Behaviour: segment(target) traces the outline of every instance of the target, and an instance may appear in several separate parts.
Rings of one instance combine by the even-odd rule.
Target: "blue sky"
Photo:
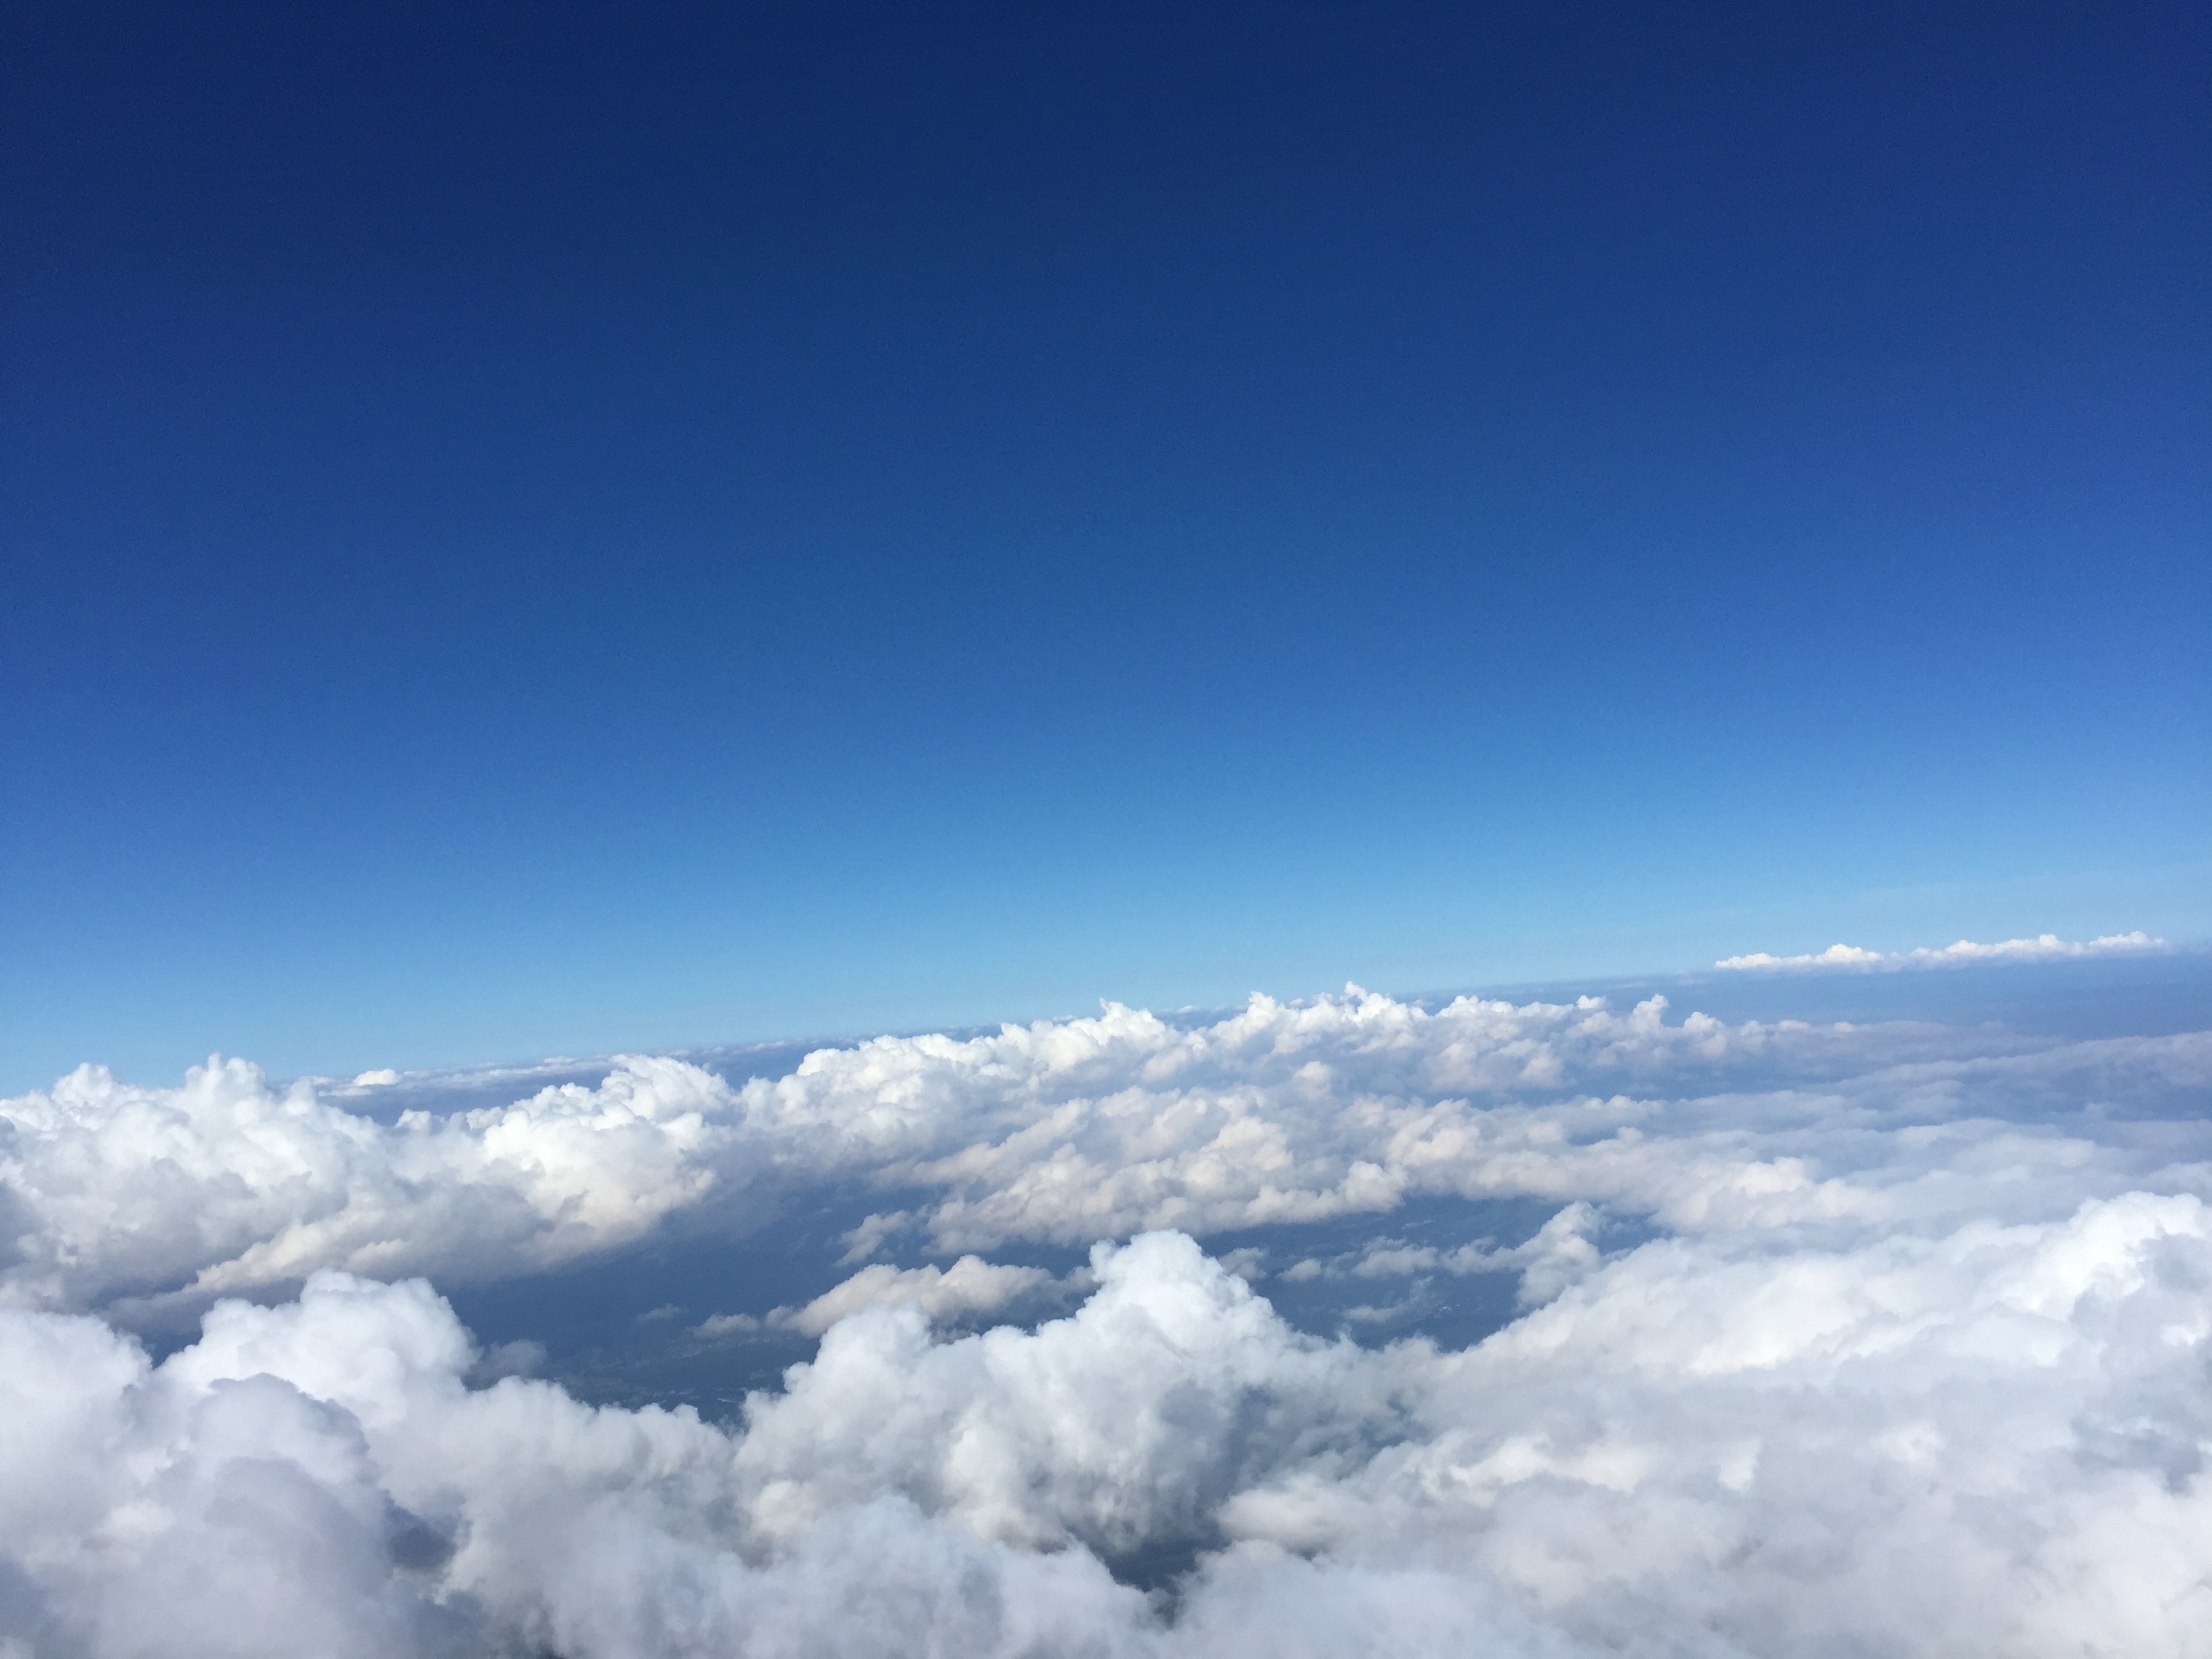
[[[13,9],[2,21],[6,220],[1,1085],[24,1087],[88,1058],[161,1078],[214,1048],[322,1072],[1030,1017],[1115,998],[1170,1006],[1361,981],[1399,990],[1693,967],[1729,952],[2122,930],[2212,934],[2208,675],[2207,26],[2196,9],[1337,8],[414,8]]]

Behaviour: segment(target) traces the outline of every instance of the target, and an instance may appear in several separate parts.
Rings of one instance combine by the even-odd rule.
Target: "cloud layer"
[[[818,1357],[729,1433],[682,1412],[592,1410],[543,1382],[467,1389],[468,1339],[428,1286],[319,1275],[292,1305],[219,1304],[201,1341],[156,1367],[96,1321],[15,1310],[0,1317],[7,1637],[26,1651],[395,1654],[544,1650],[568,1654],[872,1652],[1426,1653],[1447,1639],[1501,1653],[1926,1651],[1973,1654],[2192,1653],[2212,1612],[2203,1572],[2212,1528],[2202,1476],[2212,1224],[2197,1200],[2132,1195],[2034,1228],[1972,1224],[1934,1237],[1769,1253],[1708,1240],[1645,1246],[1474,1351],[1444,1354],[1418,1340],[1374,1352],[1297,1334],[1182,1235],[1149,1235],[1096,1257],[1099,1289],[1070,1319],[938,1341],[915,1307],[872,1307],[833,1326]],[[1181,1545],[1207,1551],[1171,1617],[1099,1565]]]
[[[0,1654],[813,1654],[2189,1655],[2212,1626],[2212,1033],[2073,1042],[1911,1023],[1863,1026],[1673,1019],[1663,1002],[1418,1006],[1357,991],[1186,1025],[1126,1007],[975,1037],[879,1038],[736,1085],[682,1061],[640,1058],[506,1106],[380,1123],[232,1061],[161,1091],[87,1070],[5,1107],[6,1307],[0,1307]],[[844,1282],[765,1318],[821,1346],[726,1426],[684,1410],[595,1408],[481,1352],[429,1282],[535,1273],[720,1216],[738,1227],[795,1194],[856,1183],[885,1200],[848,1239]],[[1519,1314],[1468,1348],[1301,1332],[1269,1303],[1318,1280],[1395,1290],[1510,1275]],[[1409,1206],[1540,1200],[1552,1218],[1522,1243],[1407,1236]],[[209,1305],[199,1339],[155,1365],[120,1325],[159,1307]],[[1063,1277],[993,1252],[1096,1239],[1087,1270]],[[1206,1238],[1257,1228],[1278,1245],[1210,1255]],[[1064,1310],[1037,1324],[972,1329],[995,1313]],[[941,1253],[919,1267],[871,1259],[895,1247]]]
[[[2074,1044],[1911,1024],[1860,1026],[1669,1018],[1663,997],[1620,1012],[1596,1000],[1519,1006],[1464,998],[1435,1011],[1355,989],[1297,1005],[1258,997],[1232,1016],[1189,1029],[1125,1006],[970,1039],[899,1036],[813,1053],[786,1075],[736,1085],[680,1060],[624,1056],[597,1085],[559,1085],[508,1105],[380,1122],[234,1060],[195,1068],[182,1088],[144,1088],[88,1066],[46,1091],[0,1103],[11,1257],[0,1270],[0,1296],[17,1305],[81,1310],[287,1285],[320,1268],[463,1282],[532,1272],[617,1247],[687,1212],[744,1220],[781,1192],[842,1180],[903,1196],[872,1223],[879,1237],[911,1229],[948,1255],[1025,1241],[1078,1244],[1168,1226],[1199,1234],[1389,1210],[1409,1195],[1522,1196],[1603,1204],[1680,1229],[1850,1211],[1894,1219],[1984,1196],[1946,1185],[1960,1146],[2001,1132],[2061,1194],[2108,1191],[2146,1165],[2124,1134],[2087,1150],[2051,1120],[2102,1091],[2169,1092],[2202,1084],[2203,1037]],[[1911,1158],[1877,1131],[1906,1117],[1929,1124]]]

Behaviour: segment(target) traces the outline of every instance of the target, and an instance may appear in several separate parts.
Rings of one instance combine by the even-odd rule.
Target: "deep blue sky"
[[[1362,980],[1392,990],[1696,965],[1731,951],[2124,929],[2212,933],[2212,337],[2209,26],[2202,7],[20,5],[0,13],[5,321],[0,1087],[24,1087],[84,1058],[161,1079],[214,1048],[320,1072],[1029,1016],[1115,997],[1170,1006]]]

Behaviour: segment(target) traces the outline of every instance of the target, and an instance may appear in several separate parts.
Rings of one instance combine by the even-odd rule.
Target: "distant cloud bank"
[[[641,1057],[495,1107],[380,1122],[232,1060],[150,1089],[88,1067],[0,1111],[0,1655],[442,1656],[530,1651],[585,1659],[807,1654],[1124,1656],[1761,1655],[1860,1652],[2182,1659],[2211,1627],[2212,1033],[2078,1041],[1933,1025],[1729,1022],[1649,1001],[1417,1006],[1356,989],[1185,1026],[1125,1006],[971,1038],[889,1037],[809,1054],[784,1075],[733,1084],[683,1060]],[[592,1407],[542,1378],[527,1341],[483,1352],[431,1282],[534,1274],[787,1195],[857,1186],[884,1201],[842,1240],[844,1281],[808,1303],[685,1325],[700,1343],[818,1333],[819,1351],[725,1427],[684,1409]],[[1267,1298],[1313,1281],[1459,1288],[1498,1275],[1508,1323],[1472,1347],[1300,1332]],[[1406,1237],[1408,1207],[1503,1197],[1550,1209],[1526,1242]],[[206,1310],[198,1340],[154,1364],[127,1328],[153,1313]],[[992,1253],[1096,1240],[1086,1267],[1060,1276]],[[1188,1564],[1171,1596],[1149,1596],[1110,1571],[1164,1559]],[[1259,1226],[1293,1243],[1208,1254],[1213,1235]],[[920,1267],[878,1259],[897,1239],[937,1258]],[[639,1316],[666,1330],[678,1308],[653,1295]],[[2045,953],[2157,946],[2139,934]]]
[[[2052,933],[1986,944],[1962,939],[1939,949],[1922,947],[1905,951],[1881,952],[1839,943],[1817,953],[1782,957],[1759,952],[1719,959],[1714,965],[1722,969],[1776,972],[1846,971],[1875,972],[2154,954],[2172,950],[2166,941],[2137,931],[2083,941],[2062,940]]]

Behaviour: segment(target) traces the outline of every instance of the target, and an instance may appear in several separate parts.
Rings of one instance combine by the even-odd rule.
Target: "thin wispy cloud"
[[[1722,969],[1766,972],[1878,972],[2014,963],[2040,963],[2157,954],[2173,949],[2166,941],[2138,931],[2080,941],[2065,940],[2050,933],[1987,944],[1961,939],[1942,948],[1917,947],[1904,951],[1885,952],[1839,943],[1815,953],[1786,956],[1757,952],[1721,958],[1714,965]]]
[[[1090,1274],[1072,1274],[1066,1282],[1038,1267],[994,1264],[968,1254],[943,1269],[933,1263],[902,1270],[884,1263],[871,1264],[803,1306],[781,1306],[762,1317],[741,1314],[714,1314],[693,1328],[707,1340],[751,1335],[763,1330],[793,1332],[817,1338],[841,1321],[872,1307],[911,1306],[932,1322],[966,1321],[1000,1312],[1016,1304],[1043,1298],[1062,1304],[1072,1291],[1090,1285]]]

